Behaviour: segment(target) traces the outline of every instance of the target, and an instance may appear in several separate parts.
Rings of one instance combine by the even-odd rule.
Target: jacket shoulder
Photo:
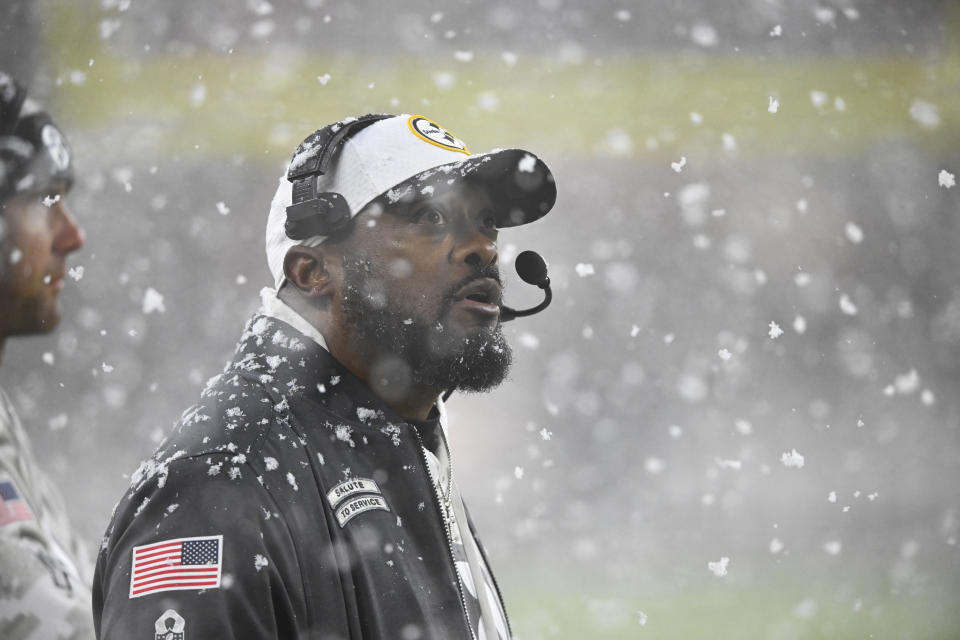
[[[272,387],[262,373],[228,370],[210,379],[198,403],[185,410],[169,434],[152,456],[142,461],[131,477],[129,494],[136,493],[152,481],[164,481],[173,462],[190,459],[206,462],[212,475],[222,468],[226,473],[229,466],[246,464],[259,474],[276,466],[279,460],[287,464],[306,456],[301,437],[291,423],[288,400],[281,390]]]

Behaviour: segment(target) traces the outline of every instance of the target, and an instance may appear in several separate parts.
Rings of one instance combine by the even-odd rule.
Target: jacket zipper
[[[496,591],[507,627],[509,637],[513,638],[512,629],[507,612],[504,600],[495,576],[490,566],[485,552],[481,548],[480,550],[482,559],[487,565],[487,569]],[[480,543],[475,540],[478,550],[480,547]]]
[[[444,524],[444,529],[448,546],[448,550],[452,568],[457,580],[458,593],[465,621],[472,640],[476,639],[469,617],[464,591],[464,587],[456,564],[448,515],[444,513],[445,509],[442,502],[442,496],[438,494],[439,481],[435,480],[426,459],[423,443],[418,432],[415,428],[411,428],[417,441],[419,448],[418,454],[422,465],[425,470],[431,485],[438,509]],[[452,478],[452,462],[450,472]],[[449,448],[448,450],[448,463],[449,461]],[[444,439],[444,447],[447,444]]]
[[[461,531],[465,531],[475,539],[473,541],[480,553],[480,556],[484,563],[494,585],[505,620],[509,637],[512,637],[512,631],[503,597],[486,555],[481,547],[470,527],[469,522],[459,523]],[[451,492],[452,494],[453,481],[454,473],[452,455],[443,430],[441,427],[440,432],[443,445],[446,450],[450,476],[451,480]],[[479,596],[480,585],[476,585]],[[453,496],[451,495],[450,498],[452,503]],[[483,580],[482,574],[479,579]]]

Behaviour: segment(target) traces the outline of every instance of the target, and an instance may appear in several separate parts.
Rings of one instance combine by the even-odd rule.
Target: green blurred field
[[[948,640],[960,638],[960,608],[947,591],[937,602],[905,595],[838,595],[826,585],[821,593],[782,584],[767,590],[722,586],[702,592],[680,591],[667,596],[662,593],[621,593],[609,584],[604,590],[593,590],[587,595],[542,591],[542,586],[507,595],[512,624],[518,640],[572,640],[576,639],[615,640],[637,639],[678,640],[755,639],[760,640],[831,640],[864,639],[887,640]],[[640,611],[647,617],[643,625]]]
[[[126,57],[97,37],[98,12],[80,4],[52,2],[45,28],[46,47],[62,83],[55,97],[71,126],[98,128],[127,124],[139,130],[138,136],[175,154],[229,155],[237,153],[283,157],[313,128],[348,115],[369,112],[423,112],[445,124],[479,151],[525,139],[546,153],[614,155],[632,157],[688,155],[703,160],[722,155],[722,134],[734,136],[739,153],[855,153],[876,140],[914,140],[935,149],[949,149],[960,136],[960,38],[949,39],[941,57],[921,58],[908,55],[817,59],[701,54],[592,57],[576,62],[529,56],[505,59],[499,51],[478,51],[470,61],[424,59],[404,54],[387,58],[348,52],[336,55],[318,55],[277,45],[258,53],[196,51],[187,57],[150,50]],[[916,100],[936,105],[941,125],[926,127],[911,118],[910,110]],[[771,96],[781,103],[778,113],[767,112]]]

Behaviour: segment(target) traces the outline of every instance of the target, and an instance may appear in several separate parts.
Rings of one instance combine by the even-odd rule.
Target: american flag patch
[[[132,567],[129,597],[134,598],[158,592],[174,590],[197,590],[220,587],[221,577],[223,535],[175,539],[134,547],[132,553]]]
[[[12,481],[6,480],[0,480],[0,527],[17,522],[33,521],[34,517],[29,507],[20,495]]]

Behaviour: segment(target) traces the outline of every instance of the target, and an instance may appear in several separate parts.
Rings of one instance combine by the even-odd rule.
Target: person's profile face
[[[67,272],[66,257],[83,246],[84,234],[64,202],[67,190],[64,185],[57,185],[48,190],[18,194],[0,203],[0,331],[4,336],[47,332],[56,327],[60,318],[58,295],[64,285]]]

